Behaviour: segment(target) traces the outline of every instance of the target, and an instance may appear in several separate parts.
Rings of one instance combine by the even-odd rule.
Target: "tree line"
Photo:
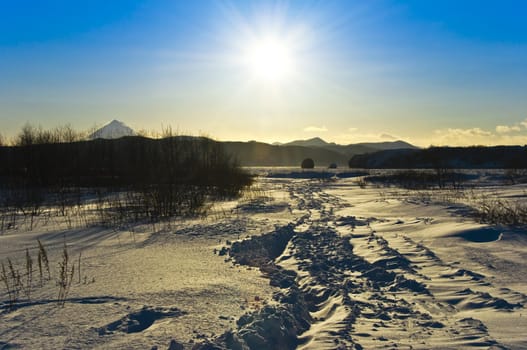
[[[413,169],[472,169],[476,168],[503,169],[523,169],[527,168],[527,146],[493,146],[489,147],[479,146],[472,146],[470,147],[431,147],[424,149],[409,149],[387,150],[371,153],[356,155],[351,158],[348,163],[349,167],[357,168]]]
[[[200,212],[207,200],[236,196],[252,183],[252,177],[236,165],[236,161],[224,151],[221,143],[205,137],[175,136],[168,132],[160,140],[139,136],[131,136],[118,139],[99,139],[83,142],[81,134],[68,127],[59,128],[48,131],[26,125],[18,135],[15,144],[10,146],[0,146],[0,193],[2,210],[28,212],[38,215],[43,205],[53,205],[63,208],[81,203],[89,191],[97,193],[101,200],[105,198],[105,207],[115,211],[116,206],[127,218],[156,220],[173,215],[191,215]]]

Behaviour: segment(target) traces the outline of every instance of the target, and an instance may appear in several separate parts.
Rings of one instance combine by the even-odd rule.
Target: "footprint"
[[[155,323],[155,321],[165,318],[182,316],[186,313],[176,308],[153,308],[145,306],[140,310],[127,315],[126,316],[103,327],[97,329],[99,335],[104,335],[111,334],[117,331],[129,334],[130,333],[136,333],[141,332],[147,329]]]

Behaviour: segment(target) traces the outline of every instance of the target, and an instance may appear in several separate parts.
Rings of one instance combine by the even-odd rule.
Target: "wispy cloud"
[[[388,140],[397,140],[397,138],[396,137],[386,133],[384,133],[379,136],[381,139]]]
[[[469,128],[465,129],[457,128],[452,128],[435,130],[434,137],[431,137],[429,143],[436,145],[467,146],[476,145],[520,145],[527,144],[527,135],[519,133],[517,132],[522,130],[517,124],[513,126],[496,126],[494,132],[477,128]]]
[[[508,126],[506,125],[499,125],[497,126],[496,127],[496,132],[500,134],[506,134],[508,133],[521,131],[521,129],[519,125]]]
[[[308,132],[326,132],[329,130],[324,126],[320,127],[314,126],[308,126],[303,129],[303,131]]]
[[[526,128],[527,128],[527,119],[525,119],[525,120],[520,123],[520,124]]]
[[[442,145],[465,145],[488,144],[490,139],[493,135],[493,133],[479,128],[470,128],[466,129],[456,128],[449,128],[445,129],[435,130],[435,141]]]
[[[347,133],[336,135],[335,140],[337,143],[346,144],[365,142],[378,142],[398,140],[399,139],[404,139],[386,132],[374,133],[362,132],[358,132],[358,128],[348,128]]]

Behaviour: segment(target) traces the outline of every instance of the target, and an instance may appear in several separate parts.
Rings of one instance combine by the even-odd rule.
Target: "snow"
[[[135,131],[126,125],[122,121],[114,120],[109,123],[96,131],[90,135],[89,139],[93,140],[98,138],[109,139],[113,139],[120,138],[126,136],[132,136],[136,135]]]
[[[23,224],[0,234],[0,260],[5,263],[9,257],[20,270],[24,270],[25,248],[36,258],[37,238],[47,247],[54,279],[65,241],[72,261],[77,261],[81,251],[81,282],[76,274],[64,307],[59,307],[56,298],[58,288],[53,279],[40,287],[36,273],[30,301],[22,294],[16,308],[9,309],[4,287],[0,284],[0,348],[127,348],[132,349],[167,348],[172,340],[188,349],[204,341],[219,342],[219,335],[231,330],[248,345],[251,323],[235,324],[244,314],[262,315],[286,305],[283,296],[295,289],[308,302],[309,328],[298,335],[300,349],[334,349],[338,346],[352,348],[360,344],[364,349],[391,348],[406,349],[527,348],[525,306],[527,299],[527,236],[525,228],[483,224],[468,215],[473,198],[488,197],[525,201],[526,185],[506,185],[485,180],[484,185],[473,187],[462,197],[448,190],[418,191],[358,185],[358,178],[309,179],[280,177],[259,177],[256,192],[237,200],[215,204],[207,218],[177,219],[155,225],[135,225],[122,228],[84,227],[80,224],[72,228],[56,220],[37,223],[33,230]],[[286,226],[294,231],[282,254],[272,260],[276,267],[259,268],[236,263],[236,257],[220,254],[221,249],[233,247],[229,243],[282,232]],[[284,270],[295,276],[293,287],[270,286],[270,280],[283,277]]]

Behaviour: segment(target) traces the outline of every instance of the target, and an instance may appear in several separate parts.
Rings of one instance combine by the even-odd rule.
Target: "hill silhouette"
[[[371,153],[381,150],[390,149],[416,149],[418,148],[403,141],[341,145],[334,143],[329,143],[320,138],[316,137],[308,140],[298,140],[283,144],[269,144],[255,141],[243,142],[233,142],[231,141],[223,142],[226,152],[236,158],[240,165],[245,166],[299,166],[303,159],[312,157],[317,167],[326,167],[333,163],[340,167],[347,166],[349,160],[352,156],[360,154]]]

